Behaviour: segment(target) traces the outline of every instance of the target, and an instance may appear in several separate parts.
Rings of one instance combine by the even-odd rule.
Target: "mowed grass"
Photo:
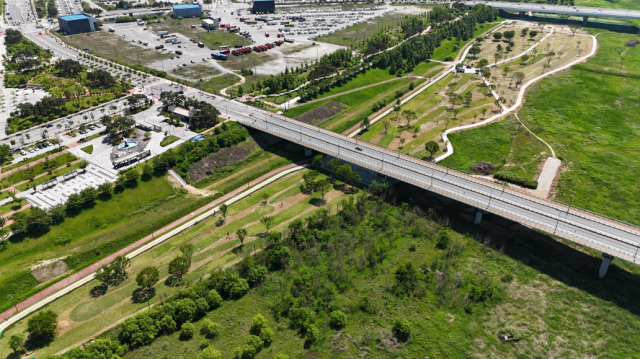
[[[368,86],[384,81],[395,78],[398,78],[394,75],[390,75],[388,70],[376,68],[372,68],[363,73],[359,73],[350,80],[341,86],[333,87],[321,94],[315,99],[320,99],[325,97],[335,95],[344,92],[353,90],[361,87]]]
[[[150,46],[143,46],[126,41],[121,37],[107,31],[96,31],[94,32],[63,36],[55,32],[53,33],[57,35],[66,43],[81,49],[88,48],[88,53],[101,57],[109,59],[119,60],[131,65],[140,64],[145,65],[159,61],[169,59],[170,55],[155,50]]]
[[[14,236],[9,239],[9,246],[0,252],[0,287],[4,293],[13,295],[18,302],[44,288],[35,288],[31,281],[27,286],[17,278],[33,278],[27,268],[43,260],[65,257],[74,253],[87,251],[93,248],[97,248],[102,244],[117,240],[134,230],[156,223],[156,230],[164,217],[177,210],[189,207],[195,200],[182,194],[177,194],[164,177],[144,181],[140,181],[138,186],[113,195],[113,199],[106,201],[97,201],[95,206],[80,213],[66,218],[62,224],[51,226],[47,232]],[[0,300],[0,312],[11,308],[11,300],[4,294]]]
[[[573,194],[573,205],[640,225],[640,184],[637,180],[637,175],[640,171],[640,119],[637,115],[637,105],[640,100],[638,72],[640,68],[640,49],[623,46],[630,40],[636,39],[635,35],[609,32],[601,29],[589,29],[593,33],[598,33],[599,53],[585,65],[576,66],[572,69],[540,82],[529,91],[526,102],[519,116],[530,129],[552,146],[563,163],[564,169],[560,175],[557,198],[567,203]]]
[[[640,10],[640,2],[633,0],[618,0],[614,1],[602,0],[575,0],[575,6],[586,6],[608,8],[626,9],[633,10]]]

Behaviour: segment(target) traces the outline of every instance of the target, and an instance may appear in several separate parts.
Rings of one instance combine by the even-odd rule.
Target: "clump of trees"
[[[187,108],[194,111],[193,116],[189,119],[192,131],[197,131],[206,129],[214,126],[219,123],[219,117],[221,113],[214,106],[207,102],[187,97],[177,92],[163,92],[161,95],[161,99],[165,105],[164,110],[166,112],[169,106],[175,106]]]

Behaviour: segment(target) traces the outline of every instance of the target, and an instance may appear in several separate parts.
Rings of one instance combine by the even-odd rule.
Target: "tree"
[[[153,266],[143,268],[136,277],[136,283],[145,290],[149,290],[158,282],[159,278],[159,273],[157,268]]]
[[[522,72],[515,72],[512,76],[515,81],[516,85],[516,89],[518,85],[522,83],[523,79],[525,78],[525,74]]]
[[[487,108],[483,108],[481,111],[481,112],[483,116],[483,121],[485,118],[485,114],[488,110]]]
[[[228,206],[224,203],[219,206],[219,210],[223,216],[224,219],[226,219],[228,208]]]
[[[6,145],[0,145],[0,164],[2,164],[8,159],[11,157],[11,153],[10,146],[5,144]]]
[[[322,155],[318,155],[316,156],[315,156],[312,162],[313,167],[320,168],[322,167],[323,160],[324,156]]]
[[[475,44],[470,48],[469,53],[473,55],[474,55],[474,59],[476,59],[478,54],[481,53],[481,48],[476,44]]]
[[[172,260],[169,264],[168,273],[175,278],[181,278],[187,273],[189,268],[191,264],[188,258],[182,256],[178,256]]]
[[[521,57],[522,61],[522,63],[526,63],[530,57],[530,56],[526,54]]]
[[[521,30],[520,36],[522,37],[526,37],[528,33],[529,29],[527,28],[525,28]]]
[[[406,319],[402,318],[397,318],[395,322],[393,327],[393,331],[398,340],[402,341],[406,341],[410,335],[411,330],[411,326],[410,324]]]
[[[195,247],[194,244],[190,243],[188,244],[186,244],[180,247],[180,252],[181,250],[182,255],[188,259],[190,264],[191,264],[193,255],[195,251]]]
[[[499,41],[501,38],[502,40],[503,34],[499,32],[494,32],[492,36],[493,36],[494,39]]]
[[[531,39],[535,38],[537,36],[538,32],[539,31],[532,30],[530,32],[529,30],[529,35]]]
[[[550,63],[553,57],[554,56],[556,55],[555,52],[551,51],[549,52],[545,55],[547,58],[547,66],[550,66]]]
[[[245,228],[241,228],[237,230],[236,233],[237,236],[240,241],[241,244],[243,244],[243,242],[247,235],[247,231]]]
[[[339,167],[336,171],[336,177],[340,180],[344,182],[346,182],[349,176],[352,171],[351,166],[347,164],[344,164]]]
[[[440,150],[439,146],[437,142],[432,140],[425,143],[425,149],[429,154],[431,159],[432,158],[434,157],[432,156]]]
[[[498,61],[503,57],[501,53],[500,52],[496,52],[495,54],[494,52],[494,58],[495,60],[494,65],[497,64]]]
[[[341,163],[341,162],[339,159],[335,158],[333,159],[331,159],[328,163],[328,168],[329,170],[332,174],[335,177],[337,169],[340,167]]]
[[[58,324],[57,321],[57,314],[50,310],[44,310],[37,313],[31,317],[28,321],[27,326],[27,330],[34,339],[41,340],[49,340],[53,339]]]
[[[195,333],[195,327],[192,323],[188,322],[187,322],[182,325],[180,333],[180,337],[181,339],[185,339],[187,340],[192,338]]]
[[[273,226],[275,219],[273,216],[263,216],[260,221],[266,228],[266,232],[268,232],[271,227]]]
[[[506,39],[510,42],[515,36],[515,31],[505,31],[503,34],[505,39]]]
[[[63,60],[59,60],[54,66],[57,71],[59,76],[64,77],[74,77],[83,71],[82,65],[77,61],[69,59],[65,59]]]
[[[324,202],[324,197],[327,191],[329,190],[330,186],[326,179],[321,179],[315,182],[315,189],[321,193],[322,199]]]
[[[27,351],[25,347],[26,339],[25,335],[21,333],[17,333],[12,335],[9,340],[9,346],[16,354],[20,355],[26,353]]]
[[[575,36],[575,34],[578,30],[578,27],[576,26],[569,26],[570,31],[572,32],[572,36]]]

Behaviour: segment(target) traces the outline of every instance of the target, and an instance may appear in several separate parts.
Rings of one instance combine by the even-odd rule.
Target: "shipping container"
[[[284,41],[290,43],[294,43],[294,39],[292,38],[284,38]]]

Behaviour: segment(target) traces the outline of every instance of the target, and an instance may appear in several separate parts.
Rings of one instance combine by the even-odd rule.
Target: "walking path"
[[[272,171],[254,180],[255,185],[249,189],[239,188],[182,218],[145,237],[117,252],[57,283],[49,287],[29,298],[17,304],[17,308],[20,312],[15,314],[15,307],[1,314],[0,319],[4,321],[0,325],[0,337],[3,330],[26,316],[67,293],[87,283],[93,279],[95,270],[110,262],[118,256],[125,255],[129,258],[133,258],[214,214],[219,209],[218,204],[224,203],[230,205],[259,190],[286,175],[304,168],[303,165],[312,159],[306,159],[295,163],[291,164]],[[155,236],[164,233],[160,238]]]
[[[548,157],[545,162],[543,169],[538,179],[538,185],[536,189],[533,193],[543,198],[547,198],[551,189],[552,184],[557,172],[561,165],[561,160],[553,157]]]
[[[17,167],[10,170],[9,171],[0,173],[0,178],[7,176],[16,172],[24,169],[28,167],[34,166],[38,164],[47,160],[47,158],[50,160],[68,152],[64,150],[59,152],[58,152],[34,161],[27,163],[22,166]],[[11,165],[7,166],[8,167]]]
[[[365,89],[383,84],[394,81],[407,78],[410,77],[416,77],[412,74],[408,74],[406,75],[401,77],[397,77],[372,84],[354,89],[325,97],[305,102],[305,105],[325,100],[341,96],[347,94]]]
[[[532,79],[522,86],[519,93],[516,101],[514,105],[506,109],[502,104],[504,111],[485,120],[477,123],[453,128],[445,131],[442,137],[446,144],[447,150],[444,154],[436,158],[436,162],[441,161],[450,156],[455,152],[447,136],[450,132],[456,132],[468,129],[480,127],[502,118],[505,116],[514,112],[522,106],[526,92],[533,85],[542,79],[570,68],[575,64],[586,61],[595,55],[597,51],[597,37],[590,35],[575,35],[578,36],[586,36],[591,38],[593,42],[590,53],[570,63]],[[544,141],[539,139],[551,149],[552,155],[555,158],[555,153],[551,147]],[[521,55],[514,57],[515,59],[523,55]],[[498,98],[496,94],[494,92],[494,97]]]

